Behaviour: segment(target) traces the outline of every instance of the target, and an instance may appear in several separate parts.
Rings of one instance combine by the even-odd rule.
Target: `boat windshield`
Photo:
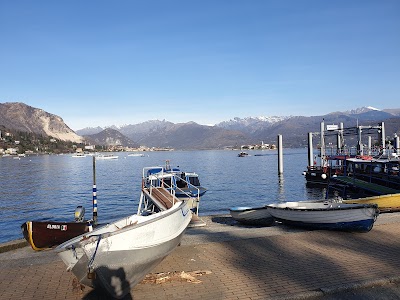
[[[195,186],[200,186],[199,178],[196,176],[192,176],[188,177],[188,179],[189,183]]]

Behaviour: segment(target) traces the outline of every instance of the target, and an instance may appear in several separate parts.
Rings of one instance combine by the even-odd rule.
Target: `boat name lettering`
[[[59,229],[57,230],[61,229],[61,225],[55,224],[48,224],[47,227],[47,229]]]

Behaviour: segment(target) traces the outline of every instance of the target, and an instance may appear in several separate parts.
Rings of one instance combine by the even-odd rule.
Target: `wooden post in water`
[[[325,126],[324,119],[323,119],[320,125],[320,161],[320,165],[321,167],[325,167],[326,166],[325,153]]]
[[[283,152],[282,147],[283,149],[282,142],[282,135],[279,134],[278,137],[278,175],[283,174]]]
[[[314,166],[313,157],[313,147],[312,132],[309,132],[308,135],[308,166]]]
[[[96,178],[96,168],[95,157],[93,154],[93,219],[94,225],[97,225],[97,195]]]

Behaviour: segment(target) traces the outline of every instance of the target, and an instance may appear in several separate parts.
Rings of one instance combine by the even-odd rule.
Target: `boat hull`
[[[141,222],[116,229],[118,221],[99,228],[90,233],[71,240],[59,246],[55,249],[64,262],[81,283],[96,288],[101,287],[107,290],[110,295],[116,298],[121,298],[128,294],[133,287],[137,284],[156,266],[169,254],[173,251],[180,242],[185,230],[191,219],[191,214],[186,202],[181,202],[174,205],[171,209],[145,217],[141,216],[137,217]]]
[[[89,231],[91,226],[89,223],[67,222],[39,221],[27,221],[21,225],[21,229],[24,237],[28,242],[32,248],[36,251],[54,247],[63,243],[68,240],[85,233]]]
[[[387,195],[375,196],[357,199],[342,200],[343,203],[348,203],[369,204],[377,204],[380,211],[381,212],[393,212],[400,211],[400,194],[389,194]]]
[[[230,212],[231,216],[237,221],[243,224],[248,225],[264,226],[268,226],[273,225],[274,219],[266,207],[231,207]]]
[[[285,202],[285,203],[267,205],[270,213],[276,220],[285,224],[298,226],[313,229],[339,230],[348,231],[367,232],[371,230],[379,212],[377,205],[361,204],[326,203]]]

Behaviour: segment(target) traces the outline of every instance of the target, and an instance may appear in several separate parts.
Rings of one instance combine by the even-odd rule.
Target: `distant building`
[[[18,148],[7,148],[7,150],[5,151],[7,154],[16,155],[18,151]]]

